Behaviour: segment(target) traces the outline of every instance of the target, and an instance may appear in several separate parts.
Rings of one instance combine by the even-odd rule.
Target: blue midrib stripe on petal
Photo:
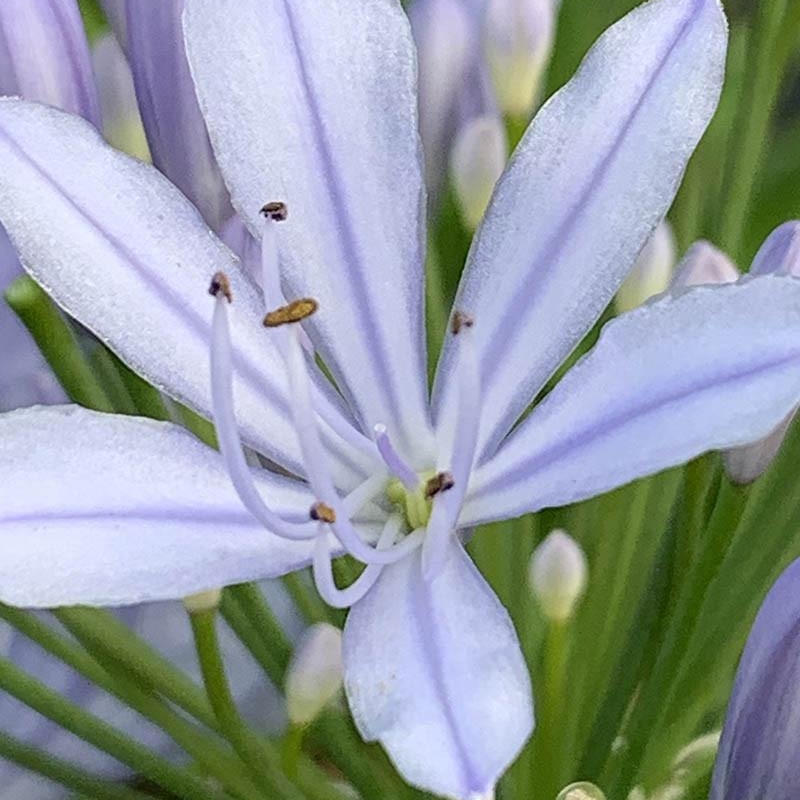
[[[584,189],[561,223],[555,230],[536,261],[528,269],[522,284],[513,294],[502,319],[524,319],[530,311],[532,297],[541,296],[554,275],[552,265],[556,263],[560,252],[568,241],[570,232],[578,223],[592,196],[594,189],[610,169],[638,115],[674,52],[682,41],[704,5],[706,0],[695,0],[687,16],[683,19],[630,113],[625,119],[609,150],[589,176]],[[485,381],[491,381],[503,361],[501,354],[504,349],[508,336],[507,326],[497,325],[494,329],[482,361]],[[506,424],[502,418],[487,440],[494,440],[499,432],[498,428]]]
[[[567,454],[573,454],[590,445],[598,439],[610,434],[633,418],[649,415],[670,404],[714,388],[730,385],[800,362],[800,351],[743,371],[739,370],[719,375],[681,387],[678,391],[662,395],[647,403],[627,406],[612,416],[575,432],[569,437],[521,462],[510,472],[502,472],[485,484],[468,499],[474,500],[497,490],[506,490],[515,483],[527,480],[538,471],[545,469]],[[534,411],[526,424],[536,424]],[[502,465],[502,450],[495,458]]]

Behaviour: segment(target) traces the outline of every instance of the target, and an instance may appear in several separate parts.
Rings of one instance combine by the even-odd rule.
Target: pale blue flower
[[[729,286],[703,287],[653,302],[608,324],[598,344],[517,427],[521,414],[603,311],[673,198],[688,159],[714,111],[722,80],[727,28],[717,0],[654,0],[633,12],[604,34],[573,79],[536,117],[501,180],[474,241],[429,404],[423,330],[424,193],[417,127],[414,51],[406,20],[396,0],[187,0],[185,19],[187,51],[210,141],[237,212],[261,245],[261,285],[255,283],[180,192],[154,169],[111,150],[82,120],[20,100],[0,103],[0,216],[29,268],[59,303],[158,387],[215,420],[223,457],[173,425],[65,408],[16,412],[0,420],[0,462],[7,476],[0,490],[0,598],[19,605],[118,604],[173,597],[312,565],[323,598],[336,605],[353,605],[344,632],[345,687],[356,722],[366,738],[380,740],[408,781],[440,794],[463,799],[488,792],[529,735],[533,722],[528,674],[509,617],[466,554],[457,532],[487,522],[582,499],[714,449],[742,444],[766,434],[800,399],[800,284],[794,278],[767,276]],[[346,590],[333,585],[329,551],[348,551],[368,566]],[[299,324],[264,330],[264,312],[303,298],[299,309],[319,309]],[[240,441],[253,449],[281,471],[248,467]],[[318,369],[310,348],[323,360],[336,386]]]
[[[800,560],[792,563],[777,580],[762,604],[750,634],[738,669],[715,764],[710,800],[795,800],[800,792],[800,625]]]

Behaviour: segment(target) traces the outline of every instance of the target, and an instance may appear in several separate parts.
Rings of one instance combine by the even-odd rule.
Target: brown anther
[[[427,481],[425,489],[425,497],[430,500],[437,495],[450,489],[456,484],[451,473],[447,472],[439,472]]]
[[[465,312],[459,311],[455,311],[451,320],[451,331],[453,335],[458,335],[462,328],[471,328],[474,324],[474,318]]]
[[[331,524],[336,521],[336,515],[334,509],[333,509],[322,501],[318,501],[311,506],[309,514],[311,519],[315,521]]]
[[[314,313],[318,308],[318,302],[312,298],[301,298],[279,308],[267,313],[263,321],[264,326],[270,328],[301,321]]]
[[[233,296],[230,281],[226,273],[219,271],[212,276],[208,291],[210,295],[217,297],[221,294],[225,297],[229,304],[233,301]]]
[[[267,203],[261,208],[260,213],[268,219],[278,222],[287,220],[288,214],[288,209],[285,203],[280,201],[272,201]]]

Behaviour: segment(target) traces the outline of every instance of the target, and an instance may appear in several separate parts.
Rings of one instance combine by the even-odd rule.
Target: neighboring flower
[[[758,440],[723,452],[723,461],[728,476],[734,483],[747,484],[761,476],[774,461],[796,412],[794,408],[768,435]],[[672,292],[699,285],[733,283],[739,279],[739,271],[726,255],[709,243],[701,241],[696,243],[690,248],[676,271],[672,286]],[[779,226],[765,239],[754,260],[748,273],[752,276],[776,275],[800,278],[800,221],[790,221]]]
[[[174,425],[71,408],[24,410],[0,418],[1,598],[16,605],[119,604],[173,597],[312,565],[321,595],[335,606],[353,605],[343,635],[345,686],[354,718],[365,738],[380,740],[408,781],[443,795],[464,799],[490,791],[532,730],[529,676],[509,617],[470,560],[457,534],[461,529],[583,499],[714,449],[743,444],[767,433],[800,399],[800,282],[772,276],[663,297],[609,323],[596,346],[518,426],[532,399],[598,318],[673,199],[685,165],[716,107],[725,61],[726,24],[717,0],[654,0],[604,33],[572,80],[541,109],[501,178],[472,247],[429,405],[423,331],[424,194],[417,126],[414,53],[406,20],[395,0],[236,0],[188,0],[185,15],[187,50],[210,139],[237,212],[262,245],[259,287],[183,195],[156,170],[110,149],[84,121],[22,100],[0,102],[0,216],[31,271],[59,303],[151,382],[215,420],[222,456]],[[356,583],[341,590],[333,583],[330,556],[344,550],[367,564]],[[244,457],[242,441],[281,470],[251,469]]]
[[[763,602],[748,639],[737,673],[734,689],[729,703],[713,776],[710,800],[795,800],[800,790],[800,622],[800,560],[792,563],[778,579]]]

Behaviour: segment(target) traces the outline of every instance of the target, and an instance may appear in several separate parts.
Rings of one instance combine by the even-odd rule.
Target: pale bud
[[[633,267],[617,293],[615,303],[618,313],[627,312],[639,306],[651,297],[662,293],[669,287],[676,260],[676,241],[671,227],[665,219],[657,227],[639,255]]]
[[[482,218],[491,197],[495,185],[505,166],[508,152],[508,145],[505,127],[502,120],[496,115],[488,114],[470,120],[461,130],[456,138],[451,157],[451,170],[454,188],[465,223],[473,231]]]
[[[670,287],[674,290],[709,284],[720,284],[734,282],[740,277],[738,269],[726,254],[707,241],[701,240],[694,243],[688,250],[676,269],[674,278]]]
[[[765,275],[770,274],[800,277],[800,221],[790,221],[779,226],[767,237],[755,257],[750,270],[750,275]]]
[[[342,638],[340,629],[326,623],[320,623],[307,628],[295,650],[287,671],[285,687],[288,718],[295,725],[309,724],[336,695],[342,687],[343,676],[342,655]]]
[[[563,530],[553,530],[536,549],[532,555],[529,567],[529,580],[532,591],[545,615],[553,622],[564,622],[570,618],[586,587],[588,568],[585,555],[579,544]]]
[[[606,800],[605,794],[594,784],[587,782],[578,782],[566,786],[558,795],[556,800]]]
[[[222,592],[220,588],[203,591],[186,597],[182,600],[186,609],[191,614],[202,613],[215,610],[218,607],[221,600]]]
[[[555,0],[489,0],[486,12],[484,49],[500,109],[505,113],[515,118],[524,118],[530,115],[538,97],[541,83],[549,61],[553,41],[555,24]]]

